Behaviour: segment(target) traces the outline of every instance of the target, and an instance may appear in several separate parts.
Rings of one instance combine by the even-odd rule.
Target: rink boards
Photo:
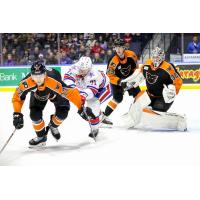
[[[19,83],[30,71],[30,66],[16,66],[14,67],[1,67],[0,70],[0,91],[3,92],[13,92]],[[178,63],[176,64],[175,64],[177,69],[181,75],[182,79],[183,77],[183,82],[182,89],[200,89],[200,64],[182,63]],[[55,65],[51,66],[47,66],[47,68],[54,68],[61,72],[62,78],[64,75],[70,65],[60,66],[62,65]],[[105,72],[106,72],[107,65],[103,64],[105,65],[94,65],[94,67]],[[145,83],[141,85],[141,89],[145,89]]]

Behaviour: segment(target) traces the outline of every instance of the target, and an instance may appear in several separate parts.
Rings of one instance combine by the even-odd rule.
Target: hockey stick
[[[7,145],[14,134],[17,129],[15,128],[14,130],[4,145],[0,151],[0,155],[1,154]]]

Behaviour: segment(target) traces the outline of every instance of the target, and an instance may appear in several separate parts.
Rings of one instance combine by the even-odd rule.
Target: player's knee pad
[[[56,114],[55,114],[59,119],[63,120],[67,118],[69,110],[69,107],[57,107],[56,110]]]
[[[42,110],[31,108],[30,111],[30,117],[32,121],[38,121],[42,119]]]

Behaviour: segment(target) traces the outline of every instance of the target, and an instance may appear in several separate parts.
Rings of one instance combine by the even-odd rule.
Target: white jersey
[[[64,77],[64,81],[68,86],[73,87],[77,87],[82,95],[86,97],[86,100],[88,100],[96,96],[99,92],[100,91],[108,85],[110,81],[106,74],[102,71],[92,68],[92,69],[86,76],[82,77],[81,78],[78,74],[78,67],[75,65],[74,65],[65,73]]]

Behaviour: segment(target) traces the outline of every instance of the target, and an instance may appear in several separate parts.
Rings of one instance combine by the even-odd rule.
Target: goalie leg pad
[[[161,112],[156,111],[146,108],[147,109],[143,109],[143,111],[141,119],[141,124],[142,126],[147,128],[149,127],[155,129],[159,129],[164,130],[162,129],[171,130],[186,131],[187,129],[186,115],[179,115],[175,113]]]
[[[141,120],[142,112],[143,108],[147,107],[151,102],[151,101],[146,91],[141,91],[136,97],[135,102],[131,104],[130,108],[128,113],[122,116],[122,121],[123,119],[126,128],[134,127],[135,126],[139,124]]]

